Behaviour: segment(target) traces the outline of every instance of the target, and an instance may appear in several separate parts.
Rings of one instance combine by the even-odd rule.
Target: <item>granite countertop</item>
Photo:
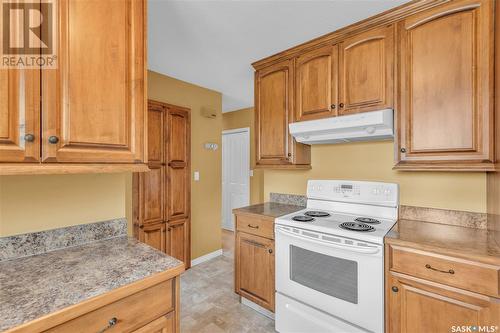
[[[452,225],[410,220],[400,219],[398,222],[385,237],[385,242],[390,244],[414,247],[419,249],[436,252],[466,259],[471,259],[490,264],[500,265],[500,232],[486,229],[478,229]]]
[[[301,206],[286,204],[271,202],[267,202],[262,204],[257,204],[245,207],[238,208],[233,210],[233,213],[237,214],[258,215],[267,217],[274,218],[295,212],[303,209],[306,207]]]
[[[124,236],[95,242],[27,257],[0,262],[0,332],[86,300],[147,277],[183,265],[181,261],[177,260],[131,238]]]

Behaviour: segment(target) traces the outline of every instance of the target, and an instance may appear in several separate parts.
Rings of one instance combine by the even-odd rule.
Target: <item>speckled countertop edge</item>
[[[181,261],[164,254],[134,239],[124,236],[118,237],[13,260],[0,262],[0,331],[6,330],[65,308],[158,273],[184,265]]]

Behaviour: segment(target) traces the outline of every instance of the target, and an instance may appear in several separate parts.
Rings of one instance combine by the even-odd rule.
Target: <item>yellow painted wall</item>
[[[417,206],[479,212],[486,213],[486,173],[422,172],[405,172],[392,170],[393,162],[393,142],[361,142],[332,145],[312,145],[312,169],[305,171],[292,171],[266,170],[264,174],[264,197],[268,201],[270,192],[301,194],[306,194],[306,180],[311,179],[344,179],[395,182],[400,184],[400,204]]]
[[[255,164],[255,144],[253,107],[229,112],[223,114],[223,130],[226,130],[249,127],[250,129],[250,148],[251,160],[250,158],[251,168],[254,168]],[[250,203],[255,204],[263,202],[263,186],[264,178],[262,169],[254,169],[254,175],[250,179]]]
[[[126,174],[84,174],[80,175],[48,175],[26,176],[0,176],[0,236],[5,236],[45,230],[68,226],[101,221],[116,218],[125,217],[125,188]]]
[[[222,119],[222,95],[218,92],[177,80],[155,72],[149,71],[148,76],[148,95],[150,99],[191,108],[191,176],[195,170],[200,172],[200,181],[191,181],[192,190],[191,195],[191,247],[193,259],[221,248],[221,150],[212,151],[204,149],[203,145],[207,142],[221,144]],[[205,118],[201,114],[201,110],[204,106],[216,111],[217,115],[216,119]],[[131,207],[130,203],[131,181],[127,180],[127,216],[131,222]]]

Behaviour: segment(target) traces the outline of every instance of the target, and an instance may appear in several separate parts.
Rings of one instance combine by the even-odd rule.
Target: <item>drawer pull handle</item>
[[[428,269],[439,272],[444,273],[450,274],[454,274],[455,273],[454,270],[450,269],[447,271],[434,268],[431,265],[427,264],[424,266]]]
[[[105,332],[107,330],[111,328],[116,325],[118,321],[116,317],[112,317],[114,318],[109,319],[108,324],[106,327],[99,331],[99,333]]]
[[[255,226],[251,224],[248,224],[248,227],[255,229],[258,229],[259,227],[260,226]]]

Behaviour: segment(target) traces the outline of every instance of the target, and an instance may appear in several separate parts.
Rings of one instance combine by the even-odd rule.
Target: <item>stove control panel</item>
[[[310,199],[315,199],[324,200],[378,205],[392,207],[397,207],[399,203],[399,184],[378,182],[351,181],[343,180],[308,180],[307,197]]]

